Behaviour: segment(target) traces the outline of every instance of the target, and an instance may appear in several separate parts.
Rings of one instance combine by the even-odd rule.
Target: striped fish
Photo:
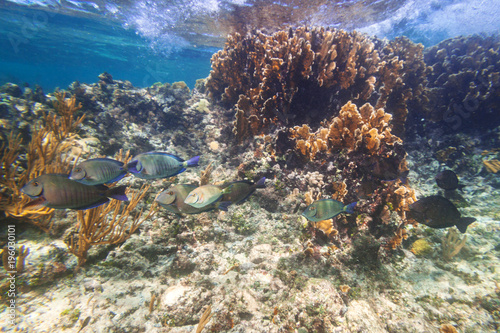
[[[116,182],[124,177],[128,173],[122,162],[113,159],[105,158],[96,158],[87,160],[77,165],[70,174],[69,178],[83,184],[90,185],[97,185]]]
[[[41,206],[58,209],[72,209],[81,210],[93,208],[108,202],[110,198],[124,201],[128,200],[125,194],[126,186],[120,186],[111,188],[101,185],[85,185],[68,178],[68,175],[60,174],[47,174],[38,177],[27,183],[21,190],[25,194],[35,200],[27,204],[24,208],[29,208],[34,209]]]
[[[199,161],[199,156],[194,157],[187,161],[185,161],[179,157],[165,152],[150,152],[146,153],[142,153],[134,157],[131,162],[127,164],[127,169],[136,176],[143,179],[154,179],[172,177],[186,170],[187,167],[197,166]]]

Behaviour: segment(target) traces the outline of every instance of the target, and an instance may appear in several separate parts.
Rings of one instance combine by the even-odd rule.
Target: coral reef
[[[373,155],[379,155],[381,150],[381,145],[387,145],[392,146],[396,143],[401,144],[402,140],[391,133],[391,128],[390,124],[392,116],[381,109],[375,110],[369,103],[365,104],[358,110],[355,104],[349,102],[340,109],[339,115],[328,121],[314,133],[311,133],[308,125],[296,126],[290,129],[291,137],[296,141],[296,150],[310,159],[313,160],[318,152],[324,152],[328,154],[345,149],[349,152],[358,151]]]
[[[490,160],[483,160],[483,163],[487,171],[496,174],[499,170],[500,172],[500,161],[496,159],[492,159]]]
[[[4,269],[8,272],[10,271],[14,271],[18,274],[23,273],[25,265],[25,259],[29,254],[29,248],[26,249],[24,245],[19,248],[17,257],[10,253],[7,246],[4,247],[2,251],[2,261]]]
[[[411,250],[409,250],[417,256],[421,256],[425,257],[429,255],[433,252],[433,249],[430,243],[425,239],[419,239],[414,242],[411,246]]]
[[[468,132],[476,128],[493,128],[500,125],[500,114],[499,110],[500,100],[500,40],[498,35],[486,37],[486,36],[473,35],[460,37],[446,40],[435,46],[425,49],[424,55],[425,63],[432,68],[428,75],[428,82],[426,95],[429,101],[426,105],[424,114],[415,111],[415,117],[423,117],[436,121],[441,129],[449,133],[460,131]]]
[[[441,245],[443,258],[448,261],[458,254],[465,245],[467,237],[465,234],[462,238],[460,235],[455,229],[449,229],[446,235],[443,239]]]
[[[0,172],[0,183],[1,187],[0,206],[7,216],[26,220],[47,231],[51,229],[51,221],[53,214],[53,209],[44,207],[36,210],[25,209],[24,207],[30,200],[27,196],[21,195],[20,188],[30,180],[44,173],[68,173],[72,162],[80,157],[68,153],[79,138],[74,132],[84,119],[84,115],[75,116],[82,105],[77,105],[74,97],[67,99],[64,94],[58,93],[54,102],[55,112],[44,114],[42,121],[36,122],[31,127],[31,137],[29,142],[24,145],[20,133],[15,135],[13,130],[0,149],[2,158],[2,168]]]
[[[239,143],[247,136],[268,132],[270,127],[277,125],[317,124],[324,119],[335,115],[341,105],[351,101],[357,105],[369,102],[378,109],[388,106],[396,121],[396,134],[403,133],[407,111],[406,106],[409,101],[417,98],[422,94],[425,81],[425,66],[422,53],[423,47],[412,43],[407,38],[399,38],[388,43],[353,32],[315,28],[311,29],[302,27],[267,35],[259,31],[243,36],[236,33],[228,37],[225,48],[212,57],[212,71],[205,85],[212,97],[228,106],[235,106],[236,114],[234,132]]]
[[[132,187],[134,211],[117,202],[82,212],[61,211],[56,214],[57,227],[66,230],[64,240],[41,233],[19,233],[19,239],[30,251],[20,282],[19,309],[26,315],[19,318],[16,330],[44,329],[52,332],[62,327],[84,332],[94,330],[180,332],[331,332],[335,331],[378,332],[437,332],[449,323],[459,331],[494,332],[498,326],[498,224],[499,182],[495,174],[484,171],[483,158],[477,153],[488,148],[465,136],[417,137],[402,144],[402,126],[408,110],[423,98],[421,47],[400,39],[389,43],[355,33],[303,28],[270,36],[253,32],[251,37],[231,36],[235,46],[213,57],[217,66],[205,89],[222,103],[208,103],[203,81],[190,93],[183,84],[159,84],[146,88],[137,88],[103,73],[98,84],[71,84],[70,91],[87,115],[78,129],[91,150],[82,152],[83,157],[113,156],[121,147],[117,160],[149,150],[173,151],[183,157],[201,155],[200,165],[171,179],[148,181],[129,176],[119,181]],[[447,235],[447,230],[414,227],[405,220],[408,207],[415,199],[438,192],[434,176],[445,164],[458,173],[465,185],[459,209],[479,220],[467,233],[467,248],[449,260],[435,250]],[[266,186],[240,205],[231,205],[226,213],[216,210],[177,218],[161,210],[149,217],[153,195],[175,184],[219,183],[266,177]],[[358,202],[354,213],[315,223],[305,222],[300,215],[312,201],[330,197],[345,203]],[[12,87],[12,105],[20,105],[25,94]],[[12,133],[13,152],[16,135],[25,140],[25,131]],[[226,122],[237,114],[235,138],[232,125]],[[3,146],[7,161],[16,155]],[[33,106],[23,117],[34,118]],[[77,257],[65,252],[68,244]],[[45,284],[41,298],[38,285]],[[147,183],[150,187],[147,193],[141,186]],[[84,269],[74,272],[86,260]],[[78,150],[63,155],[79,155]]]
[[[68,250],[78,258],[78,262],[77,269],[86,262],[89,249],[93,246],[107,244],[117,244],[122,243],[130,237],[139,227],[145,220],[152,217],[156,211],[156,205],[154,204],[149,208],[149,212],[143,216],[142,210],[134,216],[130,223],[129,217],[133,210],[144,197],[147,193],[149,186],[144,186],[136,192],[132,194],[128,203],[124,205],[118,200],[113,200],[106,204],[83,211],[78,211],[78,224],[77,229],[73,234],[69,235],[67,240]]]

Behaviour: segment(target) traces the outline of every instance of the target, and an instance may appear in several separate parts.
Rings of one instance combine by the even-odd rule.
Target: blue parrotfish
[[[265,188],[265,182],[266,178],[262,176],[258,181],[254,183],[250,181],[246,180],[236,181],[227,183],[220,186],[221,189],[230,188],[230,192],[223,195],[221,201],[225,202],[229,201],[233,204],[238,204],[242,203],[247,199],[254,193],[256,189]]]
[[[208,205],[204,207],[200,208],[196,208],[184,202],[184,201],[188,194],[199,186],[194,185],[184,184],[178,184],[167,189],[158,194],[155,200],[157,202],[163,207],[169,211],[177,215],[186,214],[196,214],[211,210],[219,207],[219,205],[215,204]]]
[[[309,220],[313,222],[318,222],[324,220],[330,219],[342,213],[347,213],[351,214],[354,213],[354,208],[358,202],[354,202],[348,205],[345,205],[341,202],[331,199],[321,199],[314,202],[308,206],[302,214],[305,217]]]
[[[186,170],[187,167],[193,167],[198,165],[199,160],[199,156],[196,156],[186,161],[175,155],[164,152],[148,152],[146,153],[142,153],[134,157],[131,162],[127,164],[127,169],[136,176],[143,179],[154,179],[172,177]]]
[[[24,208],[35,208],[43,206],[58,209],[70,209],[83,210],[93,208],[108,202],[110,198],[124,201],[128,200],[125,193],[126,186],[121,186],[110,188],[103,185],[85,185],[70,179],[67,174],[46,174],[38,177],[27,183],[20,191],[35,200],[28,203]]]
[[[113,159],[105,158],[93,158],[95,159],[90,159],[78,164],[71,172],[69,178],[71,179],[87,185],[97,185],[116,182],[124,177],[127,173],[124,163]]]
[[[196,208],[200,208],[205,207],[216,202],[220,200],[224,194],[230,193],[232,187],[230,186],[222,190],[219,186],[213,185],[204,185],[199,187],[198,187],[190,192],[185,199],[184,202]]]

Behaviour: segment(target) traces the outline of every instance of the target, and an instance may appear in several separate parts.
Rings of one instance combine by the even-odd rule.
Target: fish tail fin
[[[199,161],[200,157],[201,156],[196,156],[184,162],[184,166],[187,167],[191,167],[198,166]]]
[[[255,184],[255,188],[265,188],[265,185],[266,177],[263,177],[259,179]]]
[[[127,197],[125,192],[127,188],[127,186],[126,185],[123,185],[119,186],[110,188],[105,194],[106,196],[107,197],[122,201],[128,201],[128,197]]]
[[[221,201],[223,202],[218,202],[216,206],[217,209],[218,207],[218,209],[226,212],[228,211],[228,207],[233,203],[230,201]]]
[[[406,171],[402,173],[397,179],[399,179],[400,180],[402,184],[407,184],[408,180],[409,171]]]
[[[139,170],[137,170],[137,166],[138,160],[134,160],[134,161],[129,162],[125,167],[126,170],[133,173],[139,173]]]
[[[472,223],[476,221],[476,218],[470,217],[463,217],[457,222],[456,226],[461,233],[465,233],[467,229],[468,226]]]
[[[344,207],[344,211],[349,214],[353,214],[354,212],[354,208],[356,207],[357,203],[358,202],[354,202]]]

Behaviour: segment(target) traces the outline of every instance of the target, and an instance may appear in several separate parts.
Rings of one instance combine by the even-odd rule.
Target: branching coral
[[[375,110],[370,104],[366,103],[358,110],[355,104],[349,102],[342,107],[338,116],[333,118],[327,122],[315,132],[311,133],[308,125],[296,126],[290,129],[291,137],[296,141],[296,150],[310,159],[314,159],[317,153],[322,152],[326,152],[331,153],[345,148],[349,151],[356,151],[361,150],[373,155],[378,154],[381,144],[393,146],[396,143],[402,143],[401,139],[391,133],[391,129],[390,122],[393,117],[382,109]]]
[[[9,249],[6,245],[2,252],[2,260],[4,269],[8,272],[14,271],[18,274],[23,273],[25,266],[25,258],[30,254],[29,248],[26,249],[24,245],[19,248],[17,258],[13,255],[9,253]]]
[[[500,161],[496,159],[493,159],[489,160],[483,160],[483,163],[487,171],[493,173],[498,173],[496,172],[500,171]]]
[[[443,258],[447,261],[451,260],[455,256],[456,256],[465,245],[467,236],[460,237],[460,234],[454,229],[449,229],[446,235],[442,240],[441,246],[442,248],[442,254]]]
[[[122,243],[130,237],[146,219],[150,218],[156,211],[156,204],[152,206],[147,214],[143,216],[143,210],[133,216],[131,221],[129,221],[134,209],[147,193],[150,185],[142,187],[131,196],[129,201],[126,205],[122,205],[121,201],[116,200],[112,200],[107,204],[83,211],[78,211],[78,232],[74,235],[72,235],[67,243],[69,251],[73,254],[78,257],[78,267],[80,267],[86,262],[89,249],[93,246],[104,244],[115,244]]]
[[[357,104],[369,102],[381,109],[388,103],[399,106],[390,109],[400,113],[394,117],[402,126],[407,115],[406,105],[409,99],[415,98],[421,94],[425,80],[425,66],[422,60],[422,46],[414,44],[403,38],[387,43],[355,32],[349,33],[342,30],[334,30],[319,28],[310,29],[302,27],[294,30],[276,32],[272,35],[266,35],[261,32],[250,33],[246,36],[235,34],[229,36],[225,48],[212,57],[212,70],[206,85],[212,97],[236,108],[236,117],[234,132],[239,142],[247,136],[266,132],[271,125],[284,125],[317,122],[335,114],[341,104],[351,101]]]
[[[424,117],[439,122],[441,129],[456,132],[457,130],[464,131],[476,128],[494,128],[500,124],[500,114],[498,106],[500,102],[500,39],[498,35],[487,37],[472,35],[474,36],[460,37],[446,40],[433,47],[426,48],[424,56],[425,61],[431,68],[428,77],[427,95],[430,102],[422,109],[426,111],[415,115],[419,117]]]
[[[44,173],[69,173],[70,165],[76,157],[64,154],[73,144],[77,137],[73,132],[83,120],[84,116],[74,117],[80,106],[76,105],[75,98],[65,99],[63,95],[57,93],[56,112],[60,115],[50,114],[43,116],[43,121],[32,126],[31,140],[25,147],[20,136],[9,135],[8,145],[4,145],[0,150],[2,154],[2,170],[0,174],[1,195],[0,202],[0,209],[4,210],[7,216],[11,216],[15,218],[25,219],[47,231],[51,226],[50,222],[53,214],[53,209],[43,208],[36,210],[23,209],[29,201],[28,197],[21,195],[20,188],[30,180]],[[22,154],[25,150],[25,162]]]

